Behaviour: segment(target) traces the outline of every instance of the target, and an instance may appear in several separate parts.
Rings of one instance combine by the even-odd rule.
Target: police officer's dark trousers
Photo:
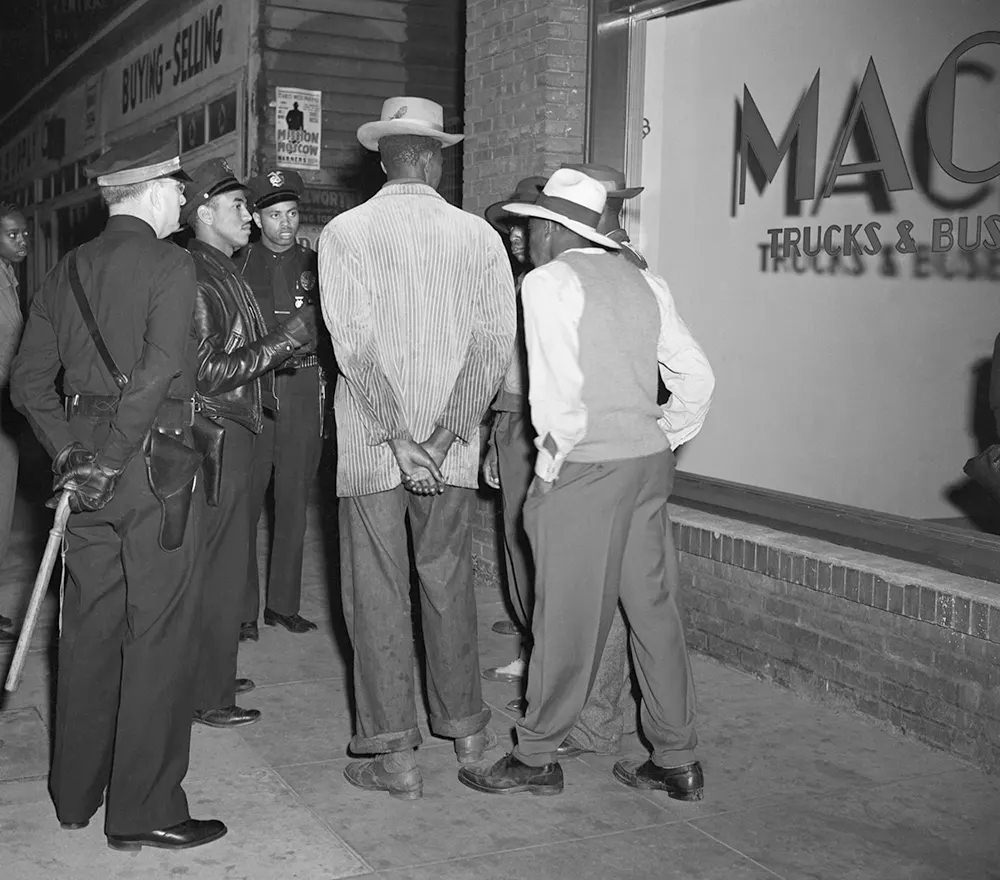
[[[309,495],[316,478],[322,451],[321,420],[319,397],[319,367],[312,366],[295,369],[281,369],[275,375],[280,408],[273,416],[265,413],[263,430],[256,440],[250,490],[250,552],[247,581],[241,616],[241,621],[256,621],[259,613],[260,595],[257,559],[257,527],[272,474],[274,482],[274,512],[266,606],[277,613],[290,616],[298,613],[300,608],[303,556]]]
[[[225,428],[222,457],[222,473],[218,506],[206,506],[203,527],[205,564],[199,652],[200,651],[195,708],[204,710],[235,705],[235,685],[242,596],[247,576],[248,544],[250,538],[249,485],[256,437],[249,429],[228,420],[219,420]]]
[[[132,834],[168,827],[190,817],[181,783],[188,769],[193,703],[194,651],[201,585],[200,515],[197,489],[182,547],[169,553],[159,548],[160,506],[150,490],[143,457],[138,454],[119,478],[113,500],[100,511],[71,514],[67,528],[67,578],[59,643],[54,748],[49,785],[60,822],[85,822],[98,808],[107,787],[106,834]]]

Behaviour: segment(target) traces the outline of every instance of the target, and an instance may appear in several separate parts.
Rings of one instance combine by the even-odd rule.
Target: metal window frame
[[[672,500],[684,505],[784,530],[1000,584],[1000,536],[971,531],[688,473],[678,472]],[[585,125],[586,160],[622,168],[629,178],[638,176],[641,153],[642,81],[645,58],[645,23],[652,18],[695,12],[700,8],[731,0],[590,0],[590,29],[588,51],[587,110]],[[638,215],[626,213],[626,223],[636,221]]]

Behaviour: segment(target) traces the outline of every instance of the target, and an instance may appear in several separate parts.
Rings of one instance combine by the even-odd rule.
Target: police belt
[[[116,414],[120,400],[118,396],[76,394],[65,398],[65,410],[67,418],[78,416],[102,418],[111,418]],[[167,398],[158,407],[155,421],[157,426],[166,430],[181,430],[193,424],[196,407],[194,398],[181,399]]]
[[[279,373],[288,370],[297,370],[317,366],[319,362],[317,355],[306,355],[301,357],[292,357],[284,363],[278,368]]]

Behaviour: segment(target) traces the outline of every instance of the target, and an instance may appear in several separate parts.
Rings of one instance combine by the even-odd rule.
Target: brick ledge
[[[1000,587],[995,584],[805,536],[801,536],[671,503],[669,510],[678,551],[755,572],[891,613],[926,622],[983,640],[1000,644]]]

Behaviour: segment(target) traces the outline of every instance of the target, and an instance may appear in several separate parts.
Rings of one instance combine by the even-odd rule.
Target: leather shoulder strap
[[[70,285],[82,317],[101,358],[119,389],[123,389],[128,383],[128,379],[118,367],[106,345],[82,286],[77,267],[77,253],[75,249],[68,254],[68,269]]]

